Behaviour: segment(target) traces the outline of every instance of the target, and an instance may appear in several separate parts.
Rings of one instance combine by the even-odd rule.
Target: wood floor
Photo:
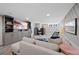
[[[10,46],[2,46],[4,47],[0,47],[1,48],[0,51],[1,51],[0,54],[3,55],[12,55],[12,50]]]

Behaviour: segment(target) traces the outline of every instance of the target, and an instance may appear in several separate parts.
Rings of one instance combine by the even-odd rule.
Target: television
[[[65,32],[72,34],[77,35],[77,18],[75,18],[67,22],[65,22]]]
[[[26,31],[31,28],[31,22],[25,21],[20,22],[16,21],[14,21],[14,30],[24,31],[25,30]]]

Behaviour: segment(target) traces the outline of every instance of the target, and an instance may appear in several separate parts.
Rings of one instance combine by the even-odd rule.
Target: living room
[[[78,24],[79,20],[78,21],[79,13],[79,4],[77,3],[4,3],[0,4],[0,20],[1,18],[0,23],[1,24],[0,27],[1,28],[0,31],[1,35],[0,36],[0,54],[3,55],[79,55],[79,45],[78,40],[79,42],[79,28]]]

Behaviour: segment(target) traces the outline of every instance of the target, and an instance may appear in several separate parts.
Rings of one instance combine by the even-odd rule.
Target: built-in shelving
[[[14,24],[13,25],[14,21],[13,23],[14,18],[10,16],[4,16],[5,18],[5,32],[13,32],[13,28]]]

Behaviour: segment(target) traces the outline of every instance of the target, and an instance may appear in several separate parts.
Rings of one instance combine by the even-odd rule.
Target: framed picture
[[[77,35],[77,18],[73,19],[67,22],[65,22],[65,31],[72,34]]]

